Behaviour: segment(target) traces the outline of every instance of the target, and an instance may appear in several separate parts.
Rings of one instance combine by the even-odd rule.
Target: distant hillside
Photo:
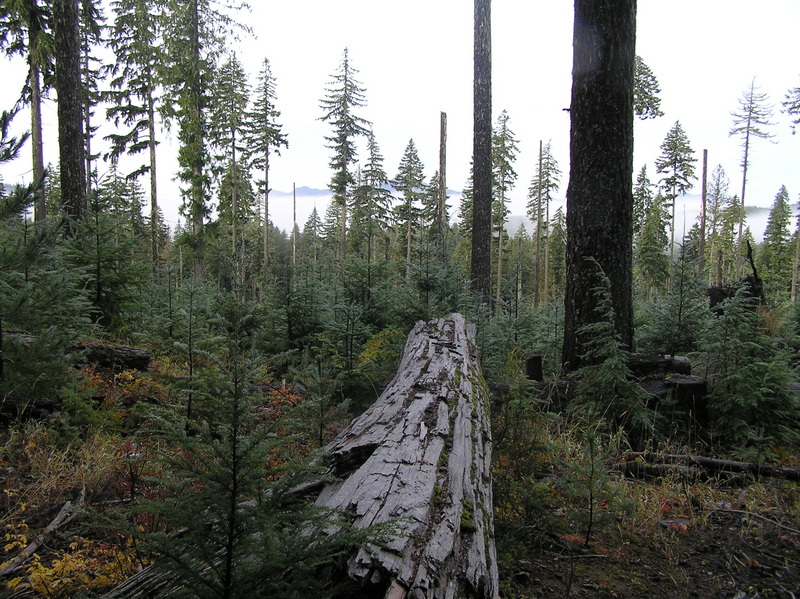
[[[311,188],[307,186],[304,186],[296,188],[296,195],[300,197],[326,197],[331,195],[331,191],[328,189],[323,189]],[[292,196],[292,191],[271,190],[270,195],[276,197],[288,197]],[[448,189],[448,196],[460,196],[461,192]],[[385,188],[396,194],[397,192],[390,186],[385,186]]]

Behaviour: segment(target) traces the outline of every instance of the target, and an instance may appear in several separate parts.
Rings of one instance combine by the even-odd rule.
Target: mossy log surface
[[[397,529],[388,545],[363,547],[348,561],[348,576],[374,589],[368,596],[431,598],[493,598],[498,596],[498,577],[493,532],[491,471],[491,440],[487,389],[477,361],[474,330],[459,313],[426,323],[419,321],[409,335],[397,375],[376,402],[325,448],[331,472],[340,479],[323,487],[316,504],[352,514],[356,527],[393,522]]]

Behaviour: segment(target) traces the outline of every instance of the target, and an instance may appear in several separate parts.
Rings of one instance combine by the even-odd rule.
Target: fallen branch
[[[741,462],[711,458],[701,456],[666,454],[660,454],[648,452],[634,452],[625,454],[623,464],[635,463],[653,465],[664,465],[674,468],[680,466],[698,468],[709,471],[728,473],[748,473],[757,478],[764,476],[779,478],[794,481],[800,481],[800,470],[793,468],[785,468],[766,464]]]
[[[27,546],[19,552],[17,556],[7,562],[0,567],[0,576],[6,576],[14,573],[21,569],[23,565],[38,549],[42,544],[47,536],[53,533],[61,527],[71,521],[75,517],[82,506],[85,496],[85,489],[83,489],[80,495],[74,504],[70,501],[65,502],[61,509],[56,516],[40,534]]]
[[[725,508],[716,508],[712,511],[727,513],[744,515],[745,516],[759,519],[794,534],[800,535],[800,530],[794,529],[757,513],[747,511]]]

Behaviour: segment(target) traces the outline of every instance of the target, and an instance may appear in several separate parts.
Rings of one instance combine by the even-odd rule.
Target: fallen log
[[[624,455],[625,461],[616,463],[617,469],[633,476],[638,472],[644,475],[663,474],[671,469],[680,473],[688,472],[687,468],[694,473],[700,471],[728,474],[749,474],[756,478],[765,477],[772,477],[795,481],[800,481],[800,469],[781,467],[768,464],[743,462],[689,455],[661,454],[649,452],[632,452]],[[631,466],[639,463],[641,467]],[[659,466],[654,468],[648,466]]]
[[[376,402],[325,448],[331,473],[341,480],[324,485],[317,500],[317,505],[354,514],[354,526],[361,527],[394,522],[398,529],[387,547],[365,546],[349,559],[347,576],[371,588],[369,597],[435,599],[456,597],[486,599],[498,597],[498,575],[493,535],[492,495],[490,466],[491,446],[487,389],[477,362],[474,331],[458,313],[429,323],[419,322],[409,335],[397,375]]]

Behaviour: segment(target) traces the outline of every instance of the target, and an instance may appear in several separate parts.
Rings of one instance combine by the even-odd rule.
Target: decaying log
[[[148,368],[151,359],[151,355],[148,349],[118,345],[106,345],[84,342],[80,342],[70,346],[69,350],[73,352],[81,352],[82,356],[81,362],[91,364],[95,363],[103,367],[117,369],[133,369],[145,372]]]
[[[670,470],[682,473],[691,472],[695,474],[699,471],[729,474],[748,474],[757,478],[764,477],[772,477],[795,481],[800,481],[800,469],[780,467],[767,464],[743,462],[688,455],[660,454],[649,452],[632,452],[624,455],[625,461],[615,465],[620,470],[634,476],[638,472],[646,476],[665,474]],[[634,467],[630,464],[640,464],[642,467]],[[659,466],[653,469],[649,466]]]
[[[143,348],[109,344],[102,344],[87,342],[79,342],[71,344],[67,347],[67,352],[80,354],[79,363],[96,364],[102,367],[117,369],[133,369],[143,371],[147,370],[152,357],[149,351]],[[35,337],[20,333],[11,333],[15,339],[24,343],[31,343],[35,342]]]
[[[348,576],[371,587],[370,595],[396,599],[494,598],[498,596],[498,575],[493,535],[491,472],[491,438],[488,409],[488,394],[477,360],[473,328],[459,314],[426,323],[419,322],[409,335],[397,375],[376,402],[326,447],[331,472],[342,480],[326,484],[316,501],[318,505],[354,514],[356,527],[392,522],[398,527],[387,547],[363,547],[348,561]]]

